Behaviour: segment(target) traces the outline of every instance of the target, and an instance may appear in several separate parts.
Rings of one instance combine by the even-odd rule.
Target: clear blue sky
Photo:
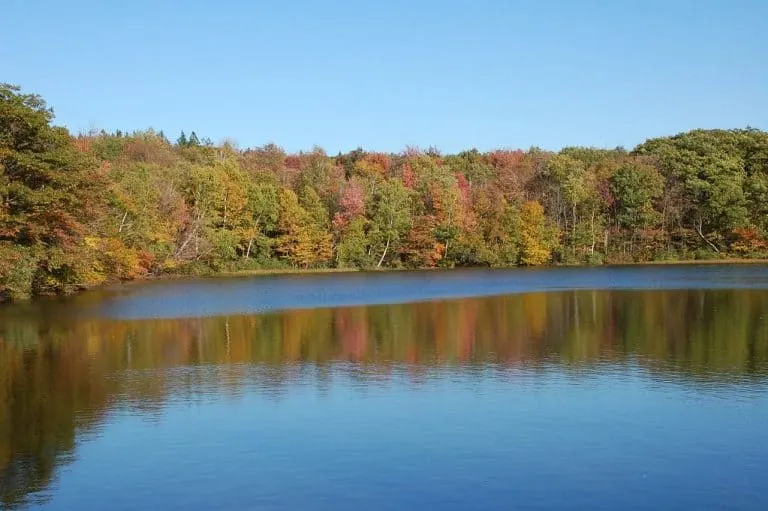
[[[0,10],[0,79],[43,95],[55,109],[58,122],[76,132],[96,128],[129,130],[154,127],[175,138],[182,128],[216,140],[229,136],[242,147],[274,142],[291,151],[320,145],[330,153],[361,147],[397,152],[407,145],[436,146],[447,152],[473,147],[483,150],[501,147],[558,149],[566,145],[633,146],[646,138],[697,128],[768,127],[768,0],[513,0],[265,1],[229,0],[211,1],[3,0]]]

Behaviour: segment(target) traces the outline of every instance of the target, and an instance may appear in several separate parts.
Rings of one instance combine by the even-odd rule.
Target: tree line
[[[183,133],[175,143],[155,130],[74,135],[53,124],[53,113],[42,98],[9,85],[0,85],[0,300],[70,292],[109,281],[173,273],[194,274],[255,269],[494,267],[552,264],[592,264],[715,258],[763,258],[768,256],[768,133],[756,129],[696,130],[669,137],[649,139],[632,150],[567,147],[556,153],[539,149],[480,151],[473,149],[446,156],[435,149],[410,148],[395,154],[357,150],[333,156],[320,149],[290,154],[273,144],[245,149]]]

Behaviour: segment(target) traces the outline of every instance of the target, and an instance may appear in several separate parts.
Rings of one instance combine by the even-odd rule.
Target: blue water
[[[226,278],[146,283],[115,288],[97,304],[98,314],[118,318],[188,317],[254,313],[284,309],[401,303],[427,300],[496,295],[512,293],[582,289],[692,289],[711,288],[768,289],[768,273],[764,265],[677,265],[665,266],[653,265],[606,268],[557,268],[545,269],[420,271],[413,272],[287,275],[252,278]]]
[[[278,398],[249,390],[235,396],[206,395],[195,401],[171,403],[151,419],[125,410],[115,414],[103,436],[80,447],[77,462],[64,471],[51,509],[146,509],[150,507],[237,509],[507,509],[511,507],[558,509],[704,509],[727,505],[739,509],[766,509],[768,502],[764,486],[768,456],[768,400],[765,394],[684,392],[674,384],[650,383],[640,374],[620,374],[608,371],[573,380],[552,375],[448,375],[415,386],[405,378],[362,389],[350,377],[334,372],[332,386],[321,394],[311,382],[297,382],[287,394]]]
[[[360,274],[164,282],[129,286],[0,312],[0,494],[6,507],[59,510],[94,509],[466,510],[537,509],[768,509],[768,266],[690,267],[675,266],[488,272]]]

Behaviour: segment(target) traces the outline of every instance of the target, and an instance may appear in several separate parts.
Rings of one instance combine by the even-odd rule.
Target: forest
[[[290,155],[275,144],[243,149],[230,142],[214,143],[191,130],[172,141],[161,131],[71,133],[55,125],[53,112],[41,97],[4,83],[0,88],[0,302],[40,295],[65,294],[108,282],[172,275],[200,275],[251,270],[386,269],[525,266],[555,264],[616,264],[637,262],[768,257],[768,133],[757,129],[699,130],[647,140],[631,150],[568,147],[556,152],[539,149],[468,150],[447,155],[434,148],[407,148],[398,154],[357,150],[331,156],[318,147]]]

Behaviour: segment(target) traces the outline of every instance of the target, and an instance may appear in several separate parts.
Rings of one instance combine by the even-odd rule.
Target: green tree
[[[611,191],[615,199],[616,218],[619,226],[631,230],[632,248],[638,230],[650,227],[661,220],[661,214],[655,209],[654,204],[662,195],[664,190],[664,179],[654,166],[642,163],[629,163],[619,168],[610,180]]]
[[[377,194],[371,220],[370,240],[375,254],[380,255],[376,266],[381,267],[388,255],[396,251],[403,238],[411,226],[411,201],[408,189],[398,180],[388,180],[382,184]]]
[[[486,188],[478,191],[474,199],[474,210],[477,220],[479,234],[482,238],[482,243],[479,249],[479,259],[481,263],[496,267],[513,266],[518,263],[519,255],[519,217],[517,209],[508,203],[499,189],[495,188]]]
[[[351,268],[349,267],[365,268],[372,265],[371,259],[368,252],[368,239],[365,230],[366,222],[364,218],[360,217],[354,217],[348,224],[341,235],[336,250],[338,266],[342,268]]]
[[[315,190],[309,186],[305,186],[299,193],[299,203],[309,215],[312,223],[319,229],[327,229],[329,224],[329,213],[327,208]]]
[[[453,171],[463,174],[472,185],[477,185],[484,184],[490,181],[493,176],[494,172],[493,166],[488,162],[488,157],[474,148],[468,151],[463,151],[455,155],[449,155],[445,157],[445,164],[450,167]]]
[[[673,185],[678,185],[682,192],[679,204],[681,220],[698,236],[699,241],[718,253],[722,249],[725,235],[736,227],[747,225],[749,221],[748,203],[744,188],[747,180],[746,161],[747,154],[754,146],[749,130],[695,130],[672,137],[647,140],[635,150],[635,154],[646,155],[657,161],[664,176]]]
[[[280,210],[278,198],[279,189],[275,182],[267,180],[253,184],[249,189],[248,198],[248,209],[253,221],[243,256],[246,260],[252,256],[255,247],[258,255],[265,259],[270,256],[272,241],[271,236],[276,229]]]

